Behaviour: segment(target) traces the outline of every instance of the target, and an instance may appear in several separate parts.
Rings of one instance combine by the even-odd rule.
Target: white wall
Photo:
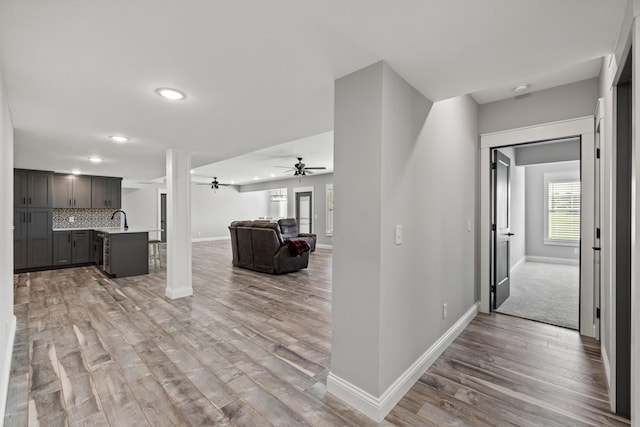
[[[423,356],[474,304],[476,255],[475,251],[476,183],[478,159],[477,105],[468,95],[432,104],[383,62],[336,80],[335,105],[335,163],[334,180],[336,204],[333,273],[333,303],[332,374],[378,398]],[[403,225],[403,244],[395,245],[395,225]],[[448,317],[442,320],[442,305],[448,303]]]
[[[526,254],[531,256],[568,259],[579,260],[579,253],[575,253],[578,247],[544,244],[544,226],[545,210],[544,197],[545,193],[544,188],[544,173],[570,172],[574,172],[580,177],[580,161],[567,162],[551,163],[526,166],[525,169],[526,217]]]
[[[593,110],[599,95],[598,78],[586,80],[507,99],[481,105],[479,112],[479,133],[486,133],[563,120],[593,115]]]
[[[0,420],[4,419],[11,362],[13,341],[16,327],[13,306],[13,171],[13,128],[9,110],[6,102],[4,85],[0,73],[0,181],[2,189],[0,196],[0,243]]]
[[[245,185],[240,187],[241,192],[249,192],[282,188],[286,188],[288,193],[288,217],[295,217],[294,200],[294,188],[301,187],[313,187],[314,203],[313,201],[314,217],[314,232],[317,236],[317,243],[325,245],[333,245],[333,237],[326,235],[326,184],[332,184],[334,177],[332,173],[318,175],[310,176],[306,176],[302,178],[295,178]]]
[[[510,265],[512,269],[517,267],[519,262],[523,261],[526,254],[526,229],[525,220],[526,216],[525,197],[525,168],[521,166],[516,166],[516,149],[513,147],[505,147],[498,150],[511,159],[510,176],[510,232],[515,234],[510,239]]]

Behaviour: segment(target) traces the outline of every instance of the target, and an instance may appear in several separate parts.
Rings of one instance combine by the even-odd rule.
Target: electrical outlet
[[[395,244],[398,245],[402,244],[403,240],[403,229],[402,225],[396,225],[395,228]]]
[[[444,319],[446,319],[448,315],[448,310],[447,303],[445,303],[443,304],[442,317]]]
[[[468,219],[467,222],[467,232],[471,232],[472,230],[472,223],[470,219]]]
[[[75,221],[75,217],[74,216],[70,216],[69,218],[69,222],[72,223],[76,222]]]

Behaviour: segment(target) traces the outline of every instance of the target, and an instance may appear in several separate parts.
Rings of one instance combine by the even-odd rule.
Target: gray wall
[[[463,96],[431,104],[383,62],[336,80],[335,103],[335,195],[336,205],[333,272],[333,302],[332,373],[374,395],[378,396],[442,336],[474,303],[476,252],[476,184],[478,159],[477,106],[471,97]],[[395,224],[403,225],[403,245],[395,245]],[[448,303],[449,317],[442,320],[442,305]],[[467,230],[467,221],[471,221],[471,231]]]
[[[223,187],[214,192],[209,186],[192,184],[191,193],[192,238],[216,238],[229,237],[228,226],[232,220],[255,219],[262,216],[269,216],[268,192],[242,193],[238,192],[235,187]],[[150,186],[143,189],[137,189],[123,188],[123,194],[122,205],[127,214],[129,226],[157,228],[158,224],[158,187]]]
[[[5,97],[5,92],[1,73],[0,75],[0,183],[2,190],[0,196],[0,243],[0,372],[0,419],[4,419],[4,414],[6,406],[7,391],[4,387],[8,382],[11,360],[11,354],[7,355],[8,349],[13,339],[14,328],[13,291],[13,173],[13,128],[10,115]],[[20,313],[25,316],[28,313]]]
[[[510,232],[514,233],[510,240],[510,263],[512,269],[526,256],[526,231],[525,220],[526,216],[525,197],[525,168],[521,166],[516,166],[515,161],[516,151],[514,147],[506,147],[498,150],[511,159],[510,176]]]
[[[294,196],[293,192],[295,187],[314,187],[314,231],[317,235],[317,244],[333,245],[333,238],[326,235],[326,184],[333,184],[333,173],[310,176],[306,176],[300,179],[294,178],[283,180],[272,181],[240,186],[241,193],[256,191],[275,189],[286,188],[288,193],[288,217],[295,217],[294,202]]]
[[[577,247],[552,245],[544,244],[544,173],[556,172],[575,171],[580,175],[580,161],[525,166],[526,185],[526,251],[527,255],[533,256],[572,259],[579,260],[579,253],[574,253]]]
[[[481,105],[479,111],[479,133],[487,133],[556,121],[592,115],[599,95],[598,79],[594,78],[528,94],[521,96]]]

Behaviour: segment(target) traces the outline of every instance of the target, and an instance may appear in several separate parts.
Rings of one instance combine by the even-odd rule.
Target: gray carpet
[[[579,321],[579,266],[530,262],[525,262],[513,272],[511,277],[510,296],[496,311],[502,313],[539,321],[572,329],[578,329]]]

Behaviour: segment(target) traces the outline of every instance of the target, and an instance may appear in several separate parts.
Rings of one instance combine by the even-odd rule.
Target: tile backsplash
[[[81,228],[104,227],[119,227],[121,224],[120,216],[123,214],[116,214],[115,218],[111,220],[114,209],[79,209],[53,208],[53,229],[68,228]],[[74,222],[68,221],[72,217],[74,218]]]

